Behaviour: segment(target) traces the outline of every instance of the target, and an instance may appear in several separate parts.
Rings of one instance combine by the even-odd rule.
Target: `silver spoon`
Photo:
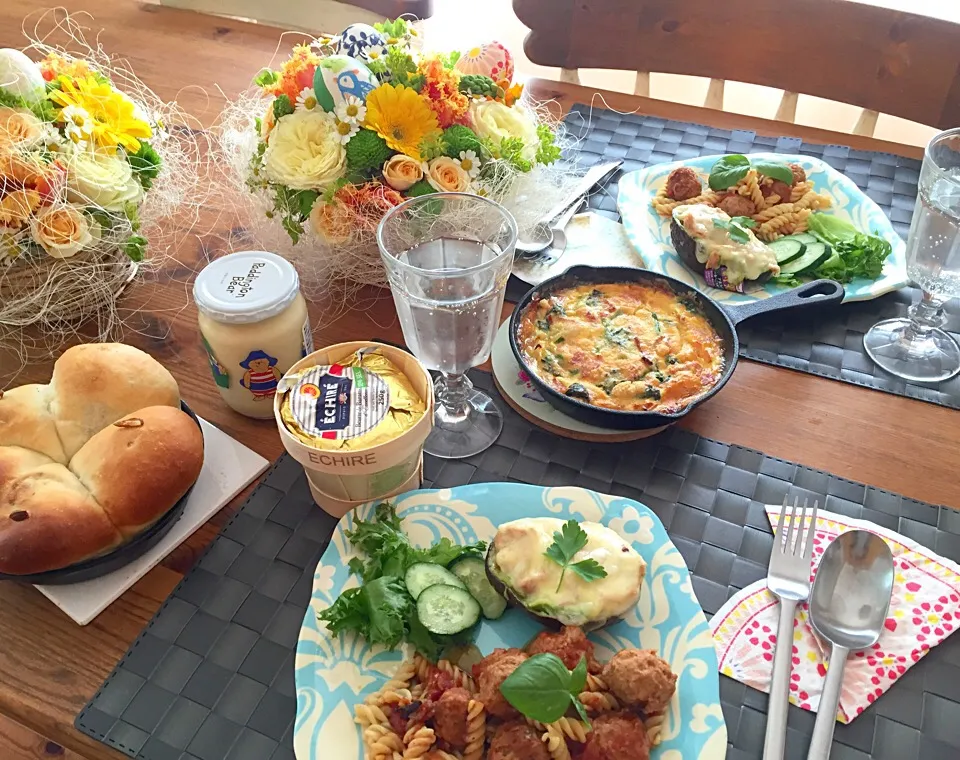
[[[875,534],[861,530],[853,530],[839,536],[825,550],[817,572],[809,604],[810,621],[817,634],[832,645],[828,667],[807,760],[827,760],[830,753],[846,660],[851,651],[866,649],[877,642],[882,632],[891,598],[894,576],[893,557],[885,542]]]

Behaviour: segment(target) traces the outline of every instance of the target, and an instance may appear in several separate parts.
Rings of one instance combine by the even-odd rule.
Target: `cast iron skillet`
[[[195,484],[194,482],[177,503],[155,523],[142,533],[107,553],[66,567],[27,575],[17,575],[0,573],[0,580],[10,580],[34,584],[61,585],[76,583],[96,578],[114,571],[139,558],[160,541],[180,518]],[[181,401],[181,408],[200,428],[200,423],[195,414],[185,402]]]
[[[721,390],[732,374],[738,361],[739,343],[735,326],[746,319],[770,312],[819,310],[841,303],[845,293],[841,284],[831,280],[819,280],[808,283],[790,291],[748,304],[731,307],[721,306],[698,290],[672,277],[634,268],[575,266],[533,288],[517,303],[510,320],[510,343],[515,358],[547,401],[563,413],[588,424],[617,430],[642,430],[661,427],[674,423]],[[629,411],[613,410],[595,406],[560,393],[541,380],[524,358],[517,337],[521,316],[530,303],[566,287],[586,284],[599,286],[625,282],[636,282],[666,285],[679,295],[693,297],[724,343],[724,371],[718,383],[679,412]]]

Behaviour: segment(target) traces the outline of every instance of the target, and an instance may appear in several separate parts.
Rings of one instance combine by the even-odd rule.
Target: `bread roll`
[[[108,551],[121,543],[122,537],[80,481],[64,466],[39,453],[15,446],[0,447],[0,572],[19,575],[61,568]]]
[[[203,436],[197,424],[182,411],[166,406],[155,406],[141,409],[95,434],[74,456],[69,466],[125,538],[129,538],[141,532],[166,513],[198,478],[203,463]]]
[[[64,352],[55,364],[50,385],[52,396],[50,408],[68,462],[93,435],[123,417],[143,407],[160,405],[178,408],[180,401],[178,387],[172,375],[148,354],[125,344],[113,343],[77,345]]]
[[[48,385],[25,385],[5,391],[0,398],[0,446],[17,446],[27,448],[45,455],[54,461],[64,464],[68,461],[58,435],[56,425],[50,410],[51,393]]]

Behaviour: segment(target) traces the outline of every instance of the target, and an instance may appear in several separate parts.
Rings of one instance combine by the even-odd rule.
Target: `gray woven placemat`
[[[336,522],[312,503],[302,468],[285,454],[169,598],[75,721],[81,731],[132,757],[148,760],[293,760],[292,732],[296,709],[294,654],[302,618],[310,597],[313,571],[331,536]],[[473,381],[493,395],[505,417],[504,431],[492,449],[465,461],[425,458],[425,487],[446,488],[473,482],[508,481],[545,485],[573,485],[636,499],[657,513],[692,573],[694,589],[708,617],[740,589],[763,577],[773,540],[762,504],[782,502],[784,495],[817,498],[826,509],[872,521],[902,533],[949,558],[960,561],[960,512],[927,504],[677,428],[650,439],[624,444],[597,444],[561,439],[530,424],[503,402],[487,373],[472,372]],[[831,760],[956,760],[960,755],[960,636],[955,635],[932,651],[850,726],[838,726]],[[728,760],[761,758],[767,696],[721,675],[721,700],[729,735]],[[804,760],[815,716],[790,706],[786,760]]]
[[[818,157],[849,177],[885,211],[898,233],[906,239],[916,199],[921,161],[886,153],[855,150],[845,146],[811,144],[792,137],[766,137],[747,130],[730,130],[636,114],[627,114],[575,104],[566,118],[566,126],[579,140],[577,147],[579,163],[590,166],[614,159],[623,159],[623,173],[653,165],[713,154],[763,152],[797,153]],[[920,297],[920,290],[910,287],[871,301],[844,305],[842,309],[822,318],[779,316],[756,318],[738,326],[742,357],[953,408],[960,408],[960,376],[938,384],[911,383],[895,377],[876,366],[863,350],[862,335],[879,320],[905,315],[908,306]],[[618,174],[589,198],[590,209],[619,221],[617,205]],[[946,330],[960,335],[960,300],[948,302]],[[512,277],[507,298],[516,302],[530,286]]]

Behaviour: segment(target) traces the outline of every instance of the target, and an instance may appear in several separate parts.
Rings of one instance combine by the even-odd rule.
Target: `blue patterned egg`
[[[357,23],[349,26],[340,34],[337,48],[337,52],[369,62],[386,54],[387,39],[383,34],[368,24]]]
[[[322,59],[314,75],[314,89],[318,103],[324,111],[332,112],[349,95],[365,101],[368,94],[379,85],[377,78],[362,61],[345,55],[335,55]]]

